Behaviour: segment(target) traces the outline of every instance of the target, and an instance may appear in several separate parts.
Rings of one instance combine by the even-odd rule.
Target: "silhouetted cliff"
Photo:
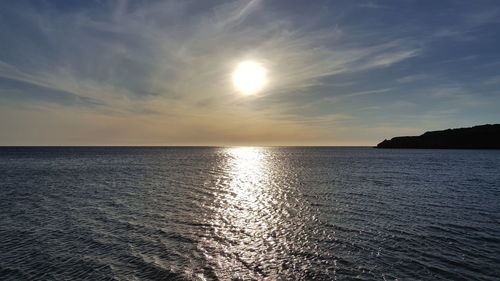
[[[377,145],[377,148],[425,148],[448,149],[500,149],[500,124],[496,124],[492,125],[488,124],[466,128],[450,129],[439,131],[433,131],[427,132],[420,136],[411,136],[395,137],[390,140],[385,140]]]

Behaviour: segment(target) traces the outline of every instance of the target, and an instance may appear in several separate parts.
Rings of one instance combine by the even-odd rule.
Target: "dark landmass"
[[[500,124],[488,124],[466,128],[461,128],[427,132],[419,136],[409,136],[395,137],[390,140],[384,140],[375,147],[380,148],[411,148],[434,149],[500,149]]]

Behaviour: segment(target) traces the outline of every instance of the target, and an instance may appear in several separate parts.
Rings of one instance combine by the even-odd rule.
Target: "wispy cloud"
[[[432,88],[417,85],[438,75],[417,67],[422,60],[439,61],[463,59],[473,55],[434,59],[429,51],[434,41],[468,32],[495,20],[495,12],[476,11],[478,16],[461,15],[457,30],[448,25],[415,27],[404,30],[396,25],[373,19],[401,12],[397,5],[382,6],[379,1],[368,1],[363,4],[328,3],[308,5],[297,3],[287,4],[260,0],[218,1],[124,1],[92,3],[61,8],[49,1],[36,6],[21,2],[2,6],[4,13],[16,24],[10,24],[12,31],[0,33],[0,40],[5,42],[0,53],[0,79],[11,82],[0,82],[2,106],[35,104],[38,109],[47,109],[45,125],[72,129],[52,117],[58,115],[80,125],[89,136],[112,138],[111,131],[118,137],[127,124],[143,128],[135,128],[133,133],[121,133],[132,139],[144,135],[159,143],[166,140],[185,141],[190,138],[203,138],[215,142],[224,138],[235,141],[265,139],[274,141],[290,139],[301,140],[300,131],[312,136],[326,136],[321,131],[348,122],[375,122],[368,118],[351,114],[369,106],[386,108],[373,100],[397,93],[422,93],[410,87]],[[231,73],[238,62],[248,59],[256,60],[268,68],[269,82],[264,92],[251,97],[236,94],[231,81]],[[446,86],[454,84],[444,80],[430,95],[433,99],[457,98],[463,101],[473,101],[469,92]],[[15,112],[10,109],[9,117],[22,122],[24,117],[44,119],[43,114]],[[306,5],[317,15],[325,11],[327,16],[310,17],[302,15]],[[412,103],[412,97],[399,96],[393,103]],[[355,19],[349,17],[354,10],[357,14]]]
[[[413,75],[408,75],[397,79],[397,82],[402,83],[410,83],[423,80],[431,80],[438,79],[440,78],[435,76],[437,75],[425,74],[411,74]]]
[[[332,30],[325,28],[314,33],[291,30],[292,24],[285,19],[274,19],[261,8],[262,1],[249,1],[239,1],[219,6],[208,12],[201,12],[198,17],[176,14],[177,19],[185,16],[182,26],[177,25],[171,26],[162,24],[163,19],[177,12],[189,12],[190,7],[176,2],[158,3],[152,6],[137,4],[128,9],[125,1],[110,10],[110,18],[94,16],[84,11],[55,17],[49,13],[24,16],[32,20],[29,24],[40,26],[40,33],[46,41],[57,43],[61,59],[47,62],[41,54],[25,54],[32,60],[46,66],[27,74],[21,69],[15,69],[4,62],[0,75],[45,87],[115,104],[117,99],[127,99],[150,98],[156,102],[156,96],[193,101],[210,98],[220,98],[221,94],[230,92],[229,75],[234,64],[240,60],[248,58],[260,60],[268,67],[271,74],[268,93],[286,92],[306,89],[319,84],[322,77],[388,66],[417,55],[417,49],[400,40],[373,46],[347,49],[336,45],[337,41],[345,40],[343,32],[339,29]],[[248,17],[255,14],[266,21],[254,22]]]

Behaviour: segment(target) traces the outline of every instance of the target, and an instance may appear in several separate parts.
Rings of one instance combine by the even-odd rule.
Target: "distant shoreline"
[[[425,149],[500,149],[500,124],[487,124],[466,128],[460,128],[437,131],[430,131],[418,136],[405,136],[395,137],[389,140],[385,140],[378,144],[375,148],[402,148]]]

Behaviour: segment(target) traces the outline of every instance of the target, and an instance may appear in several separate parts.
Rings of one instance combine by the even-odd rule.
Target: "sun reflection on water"
[[[272,249],[274,243],[272,227],[277,225],[276,218],[272,204],[274,196],[270,180],[271,172],[269,155],[264,148],[249,147],[225,148],[224,155],[225,163],[223,168],[225,180],[219,181],[220,189],[213,205],[214,207],[210,224],[215,226],[210,237],[219,237],[217,240],[207,239],[204,246],[207,260],[214,265],[214,272],[219,280],[230,280],[236,277],[246,279],[250,278],[261,279],[262,275],[260,265],[263,259],[273,260]]]
[[[273,213],[271,202],[274,195],[272,192],[270,184],[270,171],[268,165],[268,156],[263,148],[245,147],[239,148],[232,148],[228,150],[228,157],[227,172],[230,178],[227,188],[228,193],[223,197],[218,214],[222,220],[228,223],[229,229],[237,229],[247,235],[238,235],[234,238],[240,239],[239,242],[250,243],[255,242],[254,238],[261,238],[269,227],[275,217]],[[235,233],[229,233],[231,236]]]
[[[231,177],[230,185],[230,190],[236,195],[235,199],[244,203],[250,204],[250,207],[257,207],[262,202],[257,201],[264,198],[259,198],[266,189],[268,182],[268,174],[267,167],[265,163],[265,156],[262,148],[246,147],[242,147],[240,148],[235,148],[228,151],[230,156],[229,165],[229,173]]]
[[[298,184],[296,176],[287,174],[286,168],[281,165],[276,152],[266,148],[254,147],[225,148],[221,153],[223,158],[219,172],[215,175],[214,200],[210,208],[207,224],[213,227],[199,246],[210,266],[212,272],[218,280],[263,280],[274,280],[282,278],[286,272],[291,273],[302,262],[301,267],[305,266],[302,257],[295,257],[296,253],[302,253],[308,241],[306,230],[311,221],[308,211],[308,204],[301,199],[296,188]]]

